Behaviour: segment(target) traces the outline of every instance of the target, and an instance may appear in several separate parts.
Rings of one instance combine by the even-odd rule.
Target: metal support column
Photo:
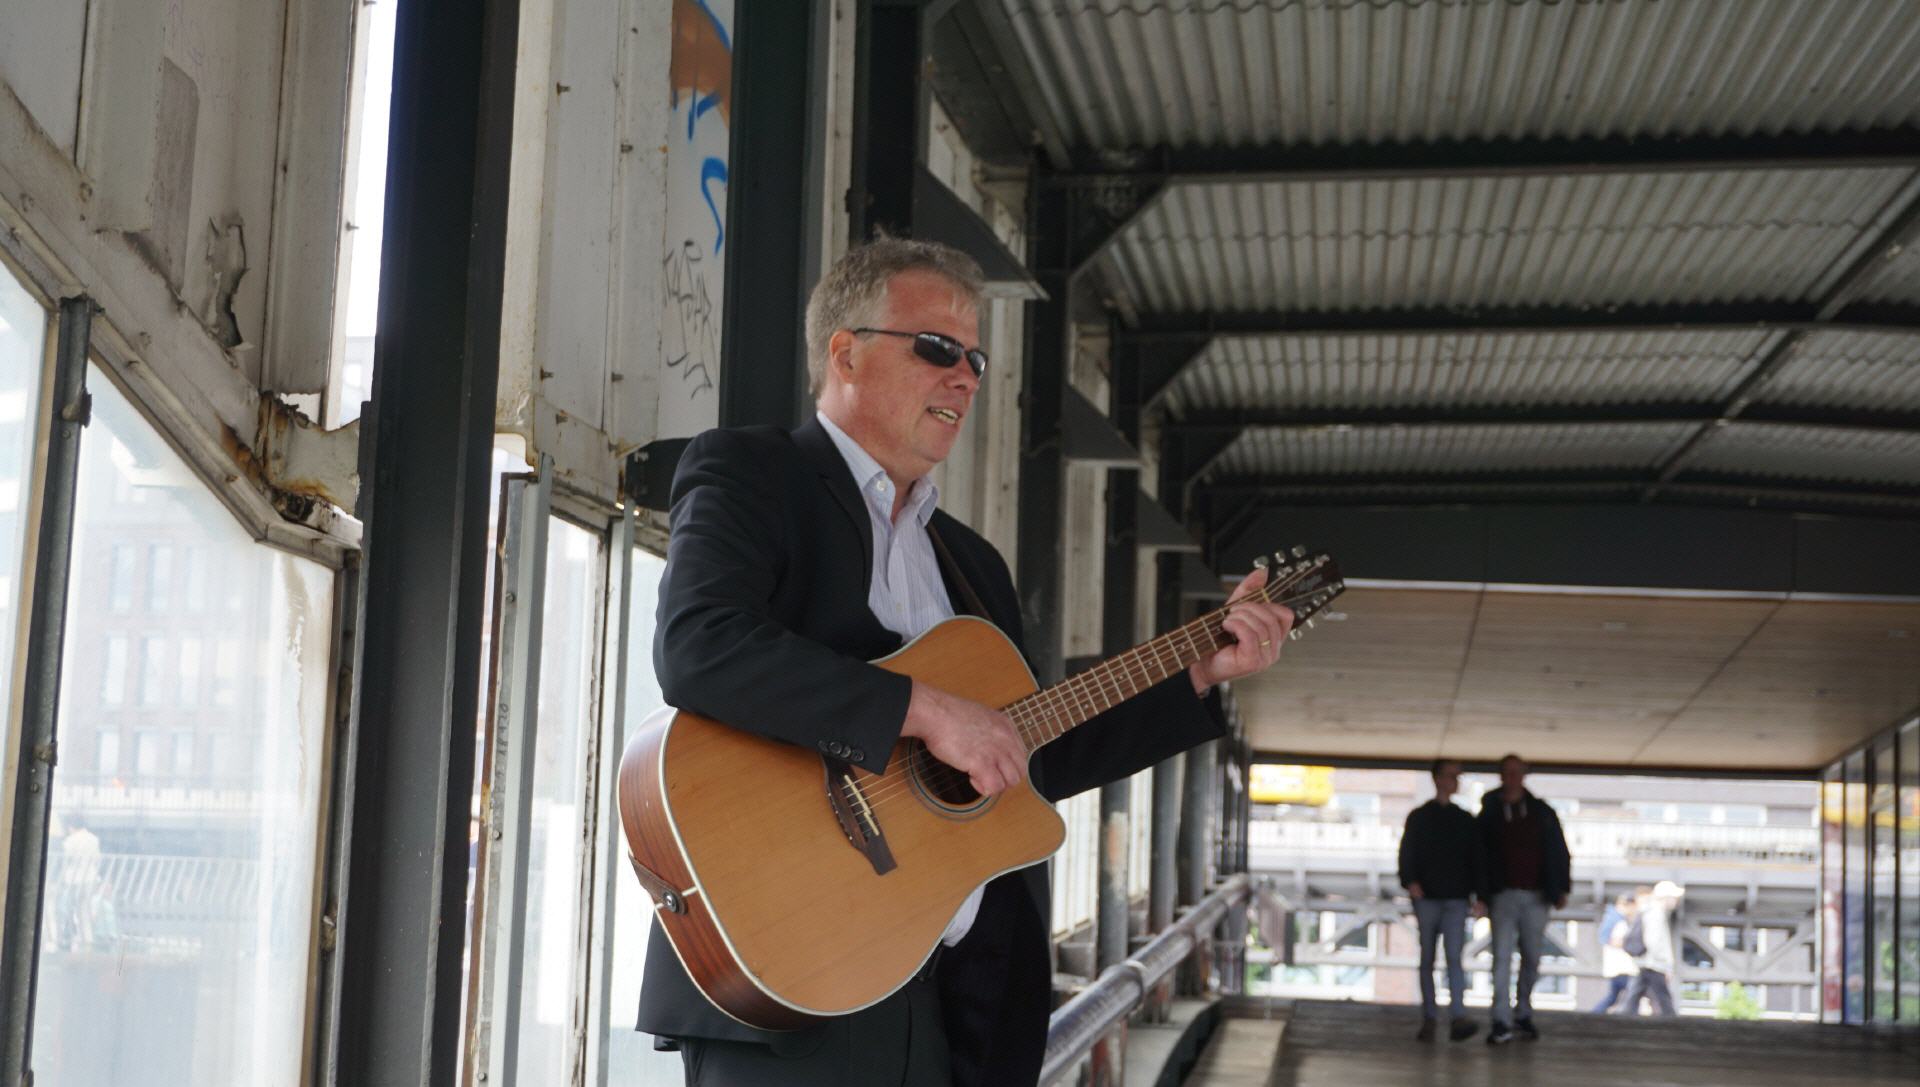
[[[1131,911],[1129,901],[1130,823],[1131,779],[1123,779],[1103,785],[1100,794],[1102,845],[1099,855],[1096,966],[1101,970],[1126,959],[1129,949]],[[1135,644],[1136,540],[1137,471],[1109,470],[1107,544],[1104,557],[1103,652],[1108,656],[1118,655]]]
[[[825,129],[821,23],[829,7],[820,0],[736,0],[734,13],[733,96],[724,252],[725,294],[722,316],[720,418],[722,425],[767,424],[789,427],[799,420],[807,397],[804,332],[805,304],[820,262],[818,219]]]
[[[1103,560],[1102,649],[1108,658],[1124,652],[1139,641],[1137,623],[1139,471],[1113,467],[1107,471],[1106,536]],[[1096,955],[1097,968],[1102,970],[1127,958],[1131,933],[1131,910],[1129,897],[1132,819],[1147,818],[1150,813],[1130,811],[1131,780],[1121,780],[1101,788],[1103,847],[1100,854]],[[1137,446],[1139,434],[1135,368],[1132,354],[1115,353],[1111,361],[1109,414],[1123,438]]]
[[[1189,750],[1185,753],[1180,826],[1180,847],[1177,861],[1180,889],[1179,904],[1190,908],[1205,896],[1210,867],[1213,811],[1217,792],[1216,758],[1220,741],[1212,741]],[[1190,994],[1205,988],[1201,969],[1194,969],[1183,978],[1182,990]]]
[[[424,0],[400,5],[397,24],[377,362],[362,472],[366,557],[356,627],[361,635],[346,762],[352,773],[340,788],[345,827],[327,911],[339,934],[331,971],[327,1073],[331,1083],[451,1085],[459,1049],[469,823],[482,666],[488,489],[497,381],[518,13],[517,0],[488,0],[482,5]]]
[[[94,302],[88,297],[64,299],[60,306],[51,402],[43,407],[51,416],[33,575],[22,687],[23,718],[19,748],[8,758],[14,774],[13,810],[5,895],[4,929],[0,931],[0,1067],[0,1085],[31,1083],[31,1043],[53,774],[57,761],[58,711],[81,433],[90,416],[90,398],[85,385]]]
[[[848,193],[849,243],[871,240],[881,229],[893,235],[913,236],[913,192],[917,171],[925,161],[930,82],[922,78],[927,28],[925,6],[918,0],[860,0],[857,15],[853,133],[854,152]]]
[[[1061,424],[1073,330],[1069,310],[1071,274],[1068,229],[1072,194],[1032,185],[1028,219],[1030,248],[1029,263],[1045,297],[1028,305],[1017,545],[1019,584],[1027,655],[1042,686],[1063,679],[1066,470]]]

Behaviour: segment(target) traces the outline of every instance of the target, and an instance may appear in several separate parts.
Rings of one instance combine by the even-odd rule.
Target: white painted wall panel
[[[611,355],[608,389],[610,431],[622,452],[651,440],[657,432],[659,390],[662,384],[661,347],[662,311],[655,301],[661,297],[666,196],[667,150],[659,136],[668,123],[672,99],[662,93],[661,72],[669,70],[672,48],[672,9],[656,0],[625,0],[626,32],[621,35],[621,152],[616,159],[613,282],[613,319],[609,330]]]
[[[730,137],[733,0],[673,0],[674,31],[669,123],[663,137],[667,151],[666,230],[662,247],[662,376],[659,399],[658,435],[689,436],[718,422],[719,349],[727,236],[725,219]]]
[[[286,36],[283,3],[233,3],[228,0],[172,0],[169,6],[163,57],[161,117],[167,119],[170,110],[191,108],[195,116],[192,146],[170,141],[171,131],[161,130],[155,175],[165,176],[169,154],[188,154],[190,186],[184,209],[184,281],[176,285],[187,304],[216,337],[225,336],[243,373],[257,386],[265,310],[266,276],[274,189],[283,42]],[[190,102],[183,84],[164,78],[168,61],[191,83]]]
[[[731,81],[730,3],[691,0],[532,0],[523,6],[516,109],[506,304],[497,426],[527,439],[528,456],[552,455],[561,478],[585,493],[612,500],[623,454],[657,436],[688,435],[716,424]]]
[[[70,155],[75,152],[87,4],[73,0],[0,0],[0,82],[4,82],[55,146]]]

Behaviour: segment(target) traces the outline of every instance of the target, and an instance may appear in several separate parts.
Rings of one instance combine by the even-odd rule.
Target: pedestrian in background
[[[1670,880],[1663,880],[1656,884],[1638,918],[1638,932],[1630,932],[1625,949],[1635,956],[1638,972],[1627,996],[1627,1005],[1632,1014],[1639,1014],[1642,997],[1651,1001],[1655,1016],[1673,1016],[1678,1014],[1671,986],[1680,958],[1680,942],[1675,917],[1684,889]]]
[[[1540,1035],[1532,1016],[1531,994],[1536,980],[1550,909],[1564,908],[1571,886],[1570,856],[1560,821],[1551,807],[1524,788],[1529,765],[1516,754],[1508,754],[1500,762],[1501,788],[1484,796],[1478,821],[1484,844],[1488,877],[1482,896],[1491,913],[1493,954],[1491,1025],[1486,1042],[1496,1045],[1511,1041],[1516,1034],[1530,1041]],[[1512,984],[1512,957],[1517,947],[1521,959],[1517,984]]]
[[[1617,1004],[1624,1004],[1623,999],[1637,973],[1637,965],[1625,948],[1626,937],[1638,912],[1638,905],[1634,894],[1621,894],[1606,910],[1598,930],[1603,972],[1608,982],[1606,995],[1590,1010],[1597,1014],[1607,1014]]]
[[[1420,981],[1423,1021],[1416,1038],[1428,1042],[1434,1037],[1438,1012],[1434,975],[1436,945],[1444,940],[1451,1015],[1450,1040],[1459,1041],[1474,1035],[1478,1025],[1468,1017],[1465,1005],[1466,976],[1463,961],[1467,919],[1476,893],[1486,880],[1483,846],[1472,816],[1450,801],[1458,788],[1461,766],[1456,760],[1438,759],[1430,767],[1436,796],[1408,814],[1399,847],[1398,876],[1412,901],[1420,939]]]

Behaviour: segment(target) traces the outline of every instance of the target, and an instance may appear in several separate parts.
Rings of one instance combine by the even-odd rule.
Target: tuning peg
[[[1308,617],[1305,621],[1306,627],[1310,629],[1314,627],[1314,620],[1312,617]]]
[[[1292,555],[1297,558],[1305,557],[1306,551],[1304,545],[1295,545],[1292,549]]]
[[[1262,554],[1256,556],[1253,560],[1253,564],[1256,569],[1267,569],[1270,561],[1267,555]]]
[[[1296,640],[1300,637],[1301,631],[1297,629],[1289,629],[1288,636],[1289,640]]]

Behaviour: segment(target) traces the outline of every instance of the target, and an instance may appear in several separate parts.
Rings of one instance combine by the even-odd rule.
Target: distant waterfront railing
[[[1748,866],[1813,868],[1819,855],[1818,829],[1809,827],[1639,823],[1625,820],[1568,819],[1564,823],[1570,851],[1583,860],[1634,863],[1730,863]],[[1401,827],[1381,824],[1271,820],[1254,820],[1249,826],[1249,846],[1254,851],[1296,851],[1309,856],[1391,858],[1397,853]]]

